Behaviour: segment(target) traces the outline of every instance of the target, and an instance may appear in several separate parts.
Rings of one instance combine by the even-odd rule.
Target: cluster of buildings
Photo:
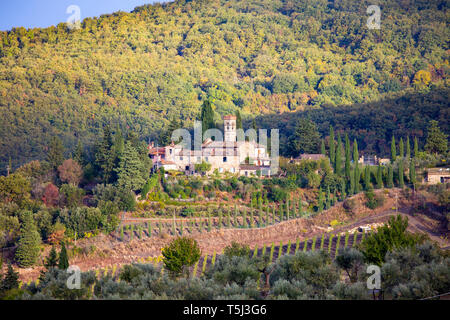
[[[227,173],[248,176],[260,174],[266,176],[270,176],[271,172],[270,168],[271,160],[264,146],[253,141],[237,141],[236,116],[224,116],[224,141],[214,141],[210,139],[206,139],[201,146],[201,150],[186,150],[183,144],[172,144],[168,146],[158,147],[151,143],[149,147],[149,155],[153,162],[153,167],[156,170],[162,167],[167,171],[182,171],[189,175],[196,174],[195,165],[204,163],[209,163],[211,166],[210,172]]]

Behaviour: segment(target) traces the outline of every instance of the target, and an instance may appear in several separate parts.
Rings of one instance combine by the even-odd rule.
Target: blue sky
[[[0,30],[4,31],[12,28],[21,26],[26,28],[45,27],[56,25],[61,22],[66,22],[71,15],[66,13],[68,7],[72,5],[79,6],[81,13],[81,20],[87,17],[97,17],[103,14],[112,13],[119,10],[129,12],[137,6],[145,4],[164,1],[146,0],[0,0]]]

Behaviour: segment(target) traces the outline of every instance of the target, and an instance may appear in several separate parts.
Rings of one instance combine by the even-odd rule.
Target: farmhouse
[[[173,142],[169,146],[159,147],[155,147],[152,142],[149,146],[149,155],[153,162],[154,170],[162,167],[166,170],[171,170],[182,171],[189,175],[195,174],[195,165],[204,162],[211,164],[211,173],[216,170],[220,173],[228,172],[233,174],[244,175],[255,175],[259,173],[266,175],[270,175],[270,159],[264,146],[253,141],[237,141],[236,116],[224,116],[224,141],[214,141],[208,138],[203,143],[200,150],[186,150],[182,144],[175,145]]]
[[[427,184],[431,184],[446,183],[450,182],[450,168],[430,168],[426,173],[426,180],[425,180]]]

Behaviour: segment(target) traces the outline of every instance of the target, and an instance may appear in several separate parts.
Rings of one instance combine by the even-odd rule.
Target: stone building
[[[264,146],[253,141],[237,141],[236,116],[224,116],[224,141],[214,141],[208,138],[201,144],[201,150],[186,150],[182,144],[175,145],[173,142],[170,146],[159,147],[155,147],[153,143],[149,145],[149,155],[153,162],[155,169],[162,167],[166,170],[172,170],[183,171],[187,174],[195,174],[195,165],[204,162],[211,164],[211,173],[216,170],[220,173],[228,172],[233,174],[244,175],[248,175],[255,174],[259,172],[264,175],[270,175],[270,159]]]
[[[426,175],[425,182],[428,184],[449,183],[450,181],[450,168],[431,168],[427,170]]]

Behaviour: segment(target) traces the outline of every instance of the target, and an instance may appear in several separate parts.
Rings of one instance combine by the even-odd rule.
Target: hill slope
[[[378,1],[382,10],[382,26],[380,30],[369,30],[366,26],[368,1],[339,1],[221,0],[209,1],[195,0],[139,7],[131,13],[119,13],[83,20],[81,30],[70,31],[64,23],[52,28],[27,30],[20,28],[0,33],[0,166],[11,156],[15,167],[31,159],[43,157],[51,136],[59,135],[67,147],[73,147],[79,138],[89,145],[106,122],[120,125],[124,130],[133,130],[143,138],[156,137],[172,116],[182,118],[188,127],[197,116],[202,100],[208,97],[214,99],[218,114],[228,113],[239,107],[244,115],[291,112],[327,105],[331,106],[369,102],[384,99],[394,93],[398,95],[419,91],[424,92],[448,85],[448,26],[446,16],[448,5],[446,1]]]

